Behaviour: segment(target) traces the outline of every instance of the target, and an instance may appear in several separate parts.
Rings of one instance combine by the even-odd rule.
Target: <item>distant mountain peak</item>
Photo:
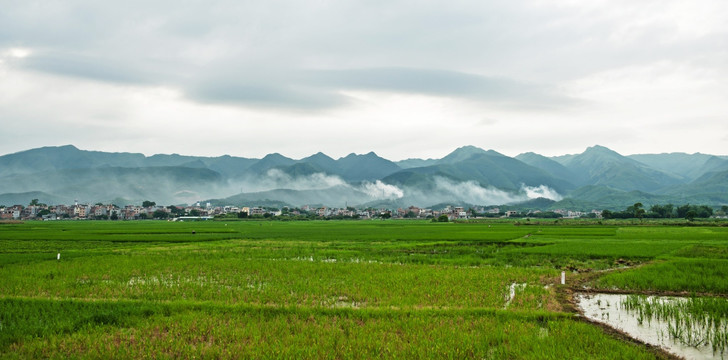
[[[278,166],[285,166],[294,164],[296,161],[292,159],[286,157],[278,153],[272,153],[267,155],[249,167],[248,170],[256,172],[262,172],[266,171],[271,168]]]
[[[261,159],[274,159],[287,158],[279,153],[275,152],[276,153],[272,153],[268,154]]]
[[[352,152],[342,159],[346,159],[363,158],[382,158],[373,151],[371,151],[365,154],[357,154]]]
[[[622,156],[622,155],[613,150],[601,145],[593,145],[595,146],[589,147],[583,152],[586,153],[595,153],[608,154]]]
[[[458,148],[451,153],[473,153],[471,154],[487,153],[487,151],[481,148],[471,145],[467,145]]]
[[[460,147],[455,150],[459,150],[478,151],[482,151],[484,150],[480,148],[472,145],[466,145],[461,147]]]
[[[58,151],[65,152],[80,152],[82,151],[75,146],[70,144],[66,145],[56,146],[47,146],[29,150],[18,152],[18,154],[25,153],[44,153],[49,151],[60,152]]]
[[[68,145],[64,145],[55,147],[55,148],[63,149],[69,149],[80,150],[77,147],[71,144],[66,144]],[[48,148],[54,148],[53,146],[49,146],[51,147],[45,147]]]
[[[454,163],[464,161],[474,156],[479,155],[484,155],[489,154],[489,152],[480,148],[470,145],[460,147],[455,150],[438,161],[438,163]]]
[[[545,157],[542,155],[538,154],[534,152],[526,152],[518,155],[515,157],[518,158],[520,156],[532,156]]]
[[[596,146],[589,147],[582,153],[574,156],[570,161],[571,163],[584,162],[592,162],[598,159],[601,161],[607,160],[614,161],[623,161],[632,162],[632,160],[620,154],[615,151],[603,146],[595,145]]]
[[[337,173],[339,169],[339,166],[336,160],[321,152],[319,152],[308,157],[304,158],[299,161],[301,163],[310,163],[314,165],[318,168],[325,172],[332,173]]]
[[[329,156],[327,155],[322,152],[317,152],[317,153],[302,159],[302,161],[306,160],[319,159],[334,160]]]

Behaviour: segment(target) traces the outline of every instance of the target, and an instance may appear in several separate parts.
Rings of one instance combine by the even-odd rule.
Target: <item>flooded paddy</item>
[[[688,359],[728,359],[728,300],[719,298],[691,298],[614,294],[577,294],[574,299],[586,318],[605,324],[641,341],[664,349],[669,352]]]

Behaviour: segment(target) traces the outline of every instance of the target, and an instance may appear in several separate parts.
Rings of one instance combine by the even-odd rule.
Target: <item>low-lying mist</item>
[[[113,168],[88,171],[92,174],[78,178],[77,172],[63,172],[50,177],[29,177],[10,182],[7,192],[45,191],[51,194],[61,194],[66,203],[76,199],[82,202],[106,202],[139,204],[144,200],[154,201],[158,204],[192,204],[210,199],[223,199],[233,196],[239,196],[232,205],[253,205],[256,200],[278,200],[297,206],[308,204],[321,204],[329,206],[361,205],[374,202],[385,201],[402,205],[428,206],[441,203],[456,202],[483,205],[496,205],[521,202],[540,197],[556,200],[563,198],[557,192],[545,185],[523,186],[517,191],[506,191],[491,187],[484,187],[474,181],[457,181],[443,177],[434,177],[426,188],[388,184],[379,180],[350,183],[337,176],[324,173],[290,174],[278,169],[271,169],[261,175],[252,175],[225,181],[217,173],[196,169],[160,168],[143,170]]]
[[[491,187],[484,187],[474,181],[457,181],[443,177],[434,177],[434,188],[426,191],[418,188],[405,187],[403,191],[405,195],[403,199],[406,203],[410,203],[421,206],[451,202],[461,202],[480,205],[498,205],[522,202],[541,197],[558,201],[562,198],[556,191],[545,185],[541,185],[536,187],[531,187],[523,185],[519,191],[515,192],[511,192]]]
[[[305,190],[311,190],[324,189],[336,186],[342,186],[347,185],[346,181],[337,176],[323,173],[315,173],[307,175],[293,176],[278,169],[269,169],[264,175],[257,177],[248,177],[246,181],[240,185],[247,192],[259,192],[276,189]]]
[[[261,200],[265,198],[273,200],[275,196],[283,197],[277,200],[285,201],[295,206],[313,203],[319,203],[330,206],[358,205],[380,200],[396,200],[397,203],[409,205],[422,206],[451,202],[461,202],[482,205],[497,205],[522,202],[537,198],[545,198],[557,201],[563,199],[560,194],[546,185],[532,186],[522,185],[518,191],[507,191],[491,187],[484,187],[474,181],[457,181],[443,177],[434,177],[434,186],[424,189],[408,186],[399,186],[385,183],[379,180],[372,182],[348,183],[338,176],[321,173],[293,176],[273,168],[261,176],[247,178],[231,182],[227,196],[242,193],[261,196]],[[284,193],[279,190],[295,190],[294,192],[288,191]],[[322,197],[317,202],[315,196]]]
[[[239,194],[245,194],[244,198],[264,200],[265,199],[283,201],[295,206],[307,204],[323,204],[329,206],[343,207],[347,204],[351,205],[386,199],[396,199],[404,197],[403,191],[399,187],[384,183],[379,180],[372,182],[366,181],[355,183],[348,183],[339,176],[320,173],[293,176],[277,169],[272,169],[259,176],[248,176],[244,178],[232,180],[220,197],[226,197]]]

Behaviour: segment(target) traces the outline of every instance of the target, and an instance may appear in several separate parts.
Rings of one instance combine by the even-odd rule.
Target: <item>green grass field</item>
[[[545,222],[529,224],[496,221],[477,223],[440,223],[391,221],[326,221],[294,222],[218,221],[178,223],[155,221],[127,222],[68,221],[0,224],[0,356],[4,358],[194,358],[551,358],[655,358],[656,354],[638,345],[617,338],[565,311],[559,300],[558,274],[565,269],[569,282],[583,273],[632,266],[591,279],[590,287],[644,291],[692,292],[711,295],[728,295],[728,227],[637,226],[615,223],[607,225]]]

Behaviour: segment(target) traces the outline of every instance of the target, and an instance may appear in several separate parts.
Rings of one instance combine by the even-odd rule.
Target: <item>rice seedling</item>
[[[653,319],[667,324],[667,331],[670,337],[677,340],[684,345],[693,347],[710,346],[714,353],[724,355],[728,349],[728,344],[726,340],[728,332],[728,300],[721,298],[695,297],[684,298],[635,295],[629,295],[619,304],[628,311],[635,313],[639,318],[643,318],[649,321]]]
[[[483,358],[490,359],[511,358],[534,359],[590,358],[599,359],[622,358],[651,359],[655,356],[637,346],[604,336],[599,329],[573,319],[567,314],[535,312],[517,312],[494,310],[398,310],[386,309],[370,310],[303,308],[275,308],[188,302],[156,303],[121,301],[103,301],[6,299],[1,302],[0,317],[14,326],[9,336],[2,333],[0,352],[4,358],[87,357],[94,358],[192,358],[353,358]]]
[[[623,273],[626,279],[639,278],[645,283],[636,285],[606,274],[600,286],[651,286],[672,269],[659,267],[688,265],[700,270],[701,283],[677,277],[671,289],[725,292],[724,257],[713,256],[704,267],[706,248],[721,248],[727,233],[723,228],[631,227],[616,222],[605,225],[548,222],[523,226],[501,220],[479,223],[436,224],[416,221],[300,222],[218,222],[178,223],[155,221],[127,222],[31,222],[20,224],[0,224],[0,357],[8,358],[119,357],[318,358],[654,358],[654,354],[632,344],[622,342],[563,313],[555,292],[561,270],[595,270],[648,262],[662,261]],[[712,331],[713,343],[725,342],[726,332]]]

